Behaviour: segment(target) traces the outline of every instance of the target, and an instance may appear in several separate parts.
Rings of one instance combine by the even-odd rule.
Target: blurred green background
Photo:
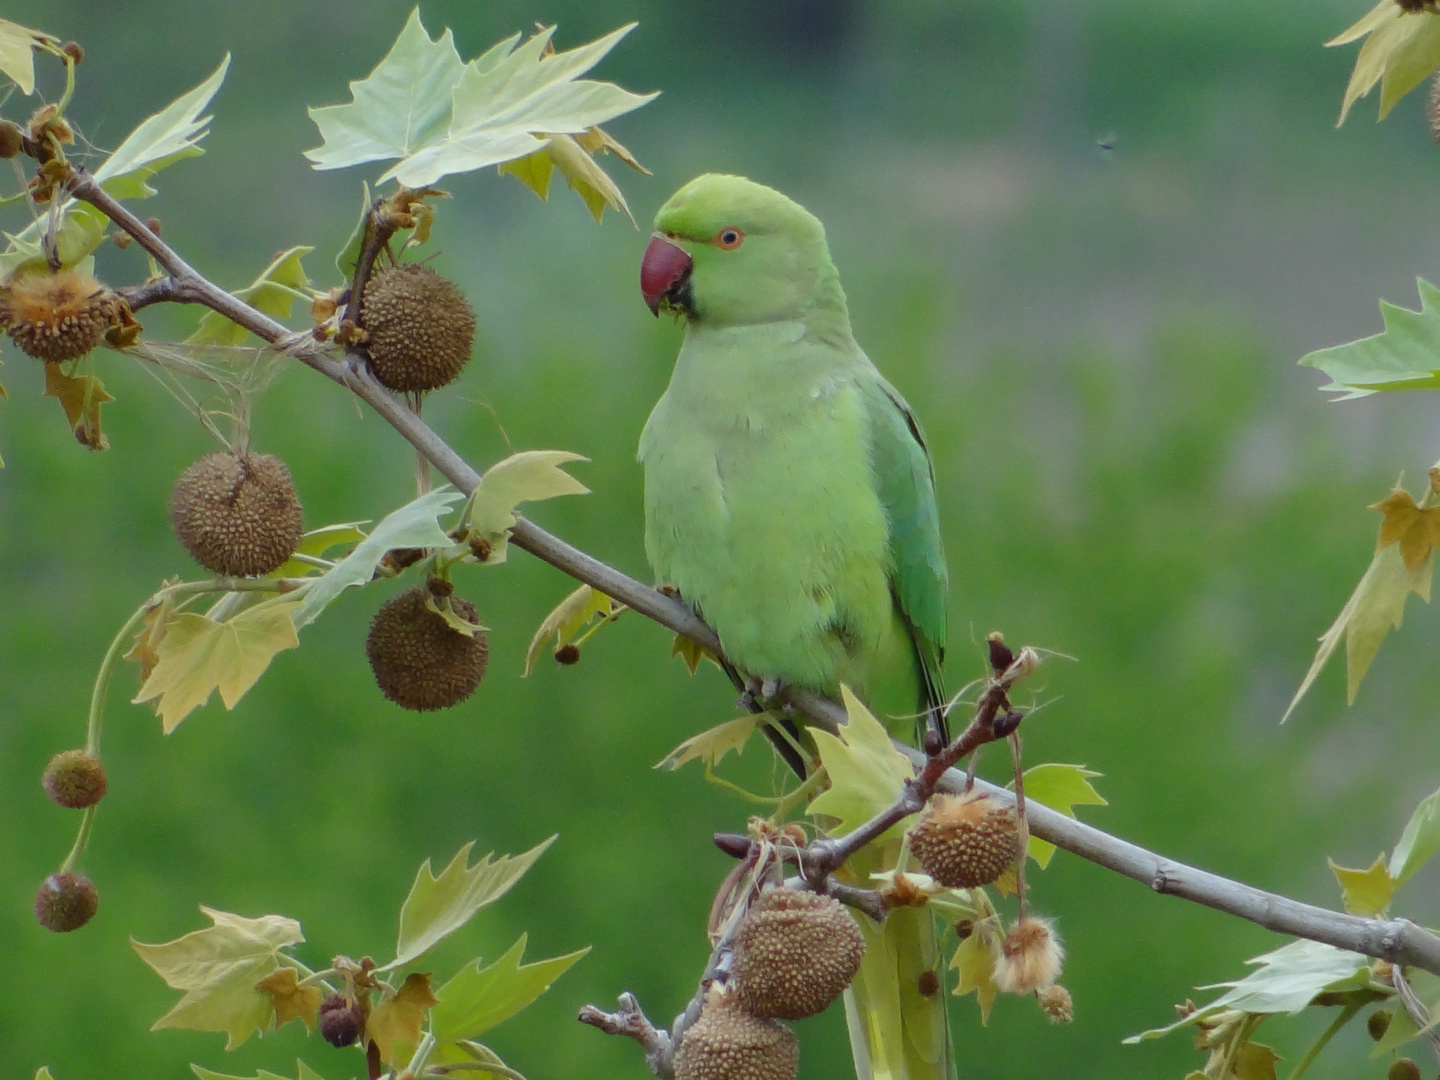
[[[1320,48],[1367,9],[1365,0],[1167,5],[1139,0],[784,0],[423,3],[431,33],[451,25],[465,58],[542,19],[568,48],[634,18],[642,23],[597,74],[663,96],[610,128],[655,174],[616,174],[643,228],[609,214],[600,228],[562,186],[548,205],[493,171],[450,179],[435,234],[436,264],[466,287],[480,320],[477,358],[458,387],[427,402],[427,417],[477,466],[517,448],[568,448],[592,459],[574,469],[595,494],[533,507],[539,523],[643,579],[638,431],[666,381],[681,329],[649,318],[636,288],[646,220],[675,187],[704,170],[739,171],[785,190],[825,220],[862,344],[918,410],[932,440],[952,576],[950,682],[976,676],[987,630],[1077,657],[1047,666],[1041,696],[1060,699],[1026,725],[1028,759],[1086,763],[1112,804],[1086,819],[1175,858],[1318,904],[1339,903],[1324,857],[1362,866],[1393,844],[1414,803],[1440,783],[1433,707],[1436,612],[1416,602],[1349,710],[1337,664],[1284,729],[1277,722],[1314,648],[1367,564],[1378,518],[1366,510],[1403,471],[1417,484],[1440,450],[1433,398],[1388,396],[1332,407],[1300,354],[1379,330],[1376,296],[1414,306],[1414,276],[1440,277],[1437,158],[1414,94],[1381,126],[1368,99],[1341,131],[1333,127],[1354,51]],[[51,754],[80,743],[92,675],[115,629],[165,576],[196,572],[170,532],[164,508],[172,478],[212,444],[135,363],[101,354],[111,451],[90,454],[71,439],[36,363],[5,346],[0,438],[0,952],[7,975],[0,1016],[6,1075],[187,1077],[191,1060],[228,1073],[290,1072],[297,1054],[331,1080],[363,1072],[363,1061],[291,1026],[227,1056],[220,1036],[146,1029],[176,998],[128,949],[201,927],[197,905],[301,919],[312,967],[337,954],[390,956],[398,906],[423,858],[445,862],[461,844],[515,853],[558,831],[560,840],[521,884],[433,957],[440,978],[475,954],[492,959],[528,930],[531,959],[595,946],[544,998],[486,1039],[530,1078],[646,1076],[637,1047],[575,1023],[577,1007],[631,990],[661,1023],[688,999],[705,958],[704,917],[728,863],[708,837],[742,827],[752,807],[688,771],[651,770],[679,740],[734,715],[729,684],[668,659],[669,634],[632,615],[592,641],[578,666],[519,674],[530,632],[573,583],[522,553],[460,581],[492,630],[492,673],[471,701],[442,715],[409,715],[381,700],[361,656],[369,617],[398,582],[346,595],[230,714],[214,701],[165,738],[123,669],[111,693],[103,753],[112,781],[84,867],[100,888],[100,916],[80,934],[48,935],[29,912],[35,888],[68,851],[77,819],[44,799],[37,778]],[[327,286],[372,170],[313,173],[300,153],[319,141],[304,107],[339,102],[385,53],[409,11],[409,2],[82,3],[77,0],[9,0],[4,16],[85,45],[73,119],[102,148],[235,54],[203,156],[162,174],[150,211],[188,260],[226,286],[245,285],[279,248],[313,243],[312,276]],[[1149,891],[1063,853],[1034,883],[1034,901],[1066,938],[1075,1023],[1052,1028],[1030,1000],[1002,999],[983,1029],[971,998],[954,1003],[962,1077],[1177,1077],[1204,1064],[1185,1036],[1123,1048],[1121,1037],[1167,1021],[1194,985],[1242,975],[1244,959],[1284,943],[1260,928]],[[284,374],[259,407],[254,444],[289,461],[311,525],[380,516],[412,494],[413,457],[393,432],[311,371]],[[806,1079],[848,1075],[842,1018],[837,1011],[799,1025]],[[1345,1033],[1310,1074],[1318,1079],[1384,1075],[1360,1031]],[[1259,1035],[1293,1063],[1330,1017],[1268,1022]],[[1401,894],[1403,913],[1434,924],[1438,875],[1427,871]],[[101,275],[119,285],[146,273],[136,249],[102,254]],[[767,791],[779,779],[757,746],[730,775]],[[197,313],[146,311],[152,337],[183,336]],[[22,119],[31,104],[13,97],[0,112]]]

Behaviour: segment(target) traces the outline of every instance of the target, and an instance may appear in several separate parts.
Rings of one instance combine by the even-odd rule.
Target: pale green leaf
[[[543,199],[548,198],[548,187],[552,171],[558,169],[570,188],[578,193],[598,224],[607,206],[624,213],[634,225],[635,220],[619,188],[577,139],[567,134],[554,134],[544,147],[526,156],[500,165],[499,172],[513,174]]]
[[[1389,866],[1389,873],[1398,886],[1404,883],[1440,849],[1440,790],[1421,801],[1409,820],[1392,854]]]
[[[1036,765],[1024,773],[1025,800],[1040,803],[1071,818],[1075,817],[1073,807],[1077,805],[1108,805],[1089,782],[1090,778],[1102,775],[1079,765],[1052,763]],[[1027,854],[1035,859],[1040,868],[1045,869],[1054,854],[1056,846],[1031,834],[1027,844]]]
[[[527,938],[523,933],[506,954],[487,967],[481,968],[478,961],[469,965],[438,990],[439,1004],[433,1010],[431,1016],[432,1030],[438,1041],[448,1043],[476,1037],[522,1010],[547,990],[554,981],[589,951],[588,947],[559,957],[528,964],[521,964]]]
[[[1382,85],[1379,118],[1383,119],[1399,100],[1428,76],[1440,62],[1440,19],[1427,12],[1406,12],[1392,0],[1382,0],[1364,18],[1327,44],[1332,46],[1346,44],[1365,37],[1346,88],[1339,123],[1343,124],[1353,103],[1369,92],[1378,81]]]
[[[1377,857],[1371,866],[1363,870],[1342,867],[1327,858],[1327,864],[1341,887],[1344,906],[1348,913],[1366,918],[1380,915],[1389,904],[1398,883],[1390,876],[1383,855]]]
[[[130,941],[135,951],[171,987],[185,992],[181,1000],[152,1026],[152,1030],[176,1028],[227,1033],[229,1050],[243,1043],[254,1031],[264,1031],[274,1013],[271,996],[255,988],[255,984],[280,966],[280,950],[304,940],[298,921],[274,915],[251,919],[201,906],[201,911],[212,919],[214,926],[193,932],[171,942],[153,945]]]
[[[284,1076],[260,1068],[254,1077],[242,1077],[213,1071],[192,1063],[191,1069],[200,1080],[290,1080]],[[297,1075],[295,1080],[324,1080],[317,1072],[301,1060],[297,1059]]]
[[[976,992],[982,1026],[987,1024],[991,1009],[999,993],[992,976],[995,961],[1000,955],[1000,936],[993,919],[975,921],[970,935],[960,942],[949,962],[949,968],[957,972],[957,983],[952,993],[958,997]]]
[[[1348,400],[1380,391],[1440,389],[1440,290],[1423,279],[1416,279],[1422,309],[1416,311],[1381,301],[1380,306],[1385,329],[1382,333],[1345,344],[1311,352],[1300,359],[1299,364],[1319,368],[1333,381],[1319,389],[1338,393],[1336,400]]]
[[[180,612],[171,619],[157,647],[158,662],[133,701],[137,703],[159,698],[156,706],[165,733],[170,733],[192,710],[204,704],[217,688],[228,710],[232,708],[261,675],[278,652],[299,646],[292,617],[300,603],[293,600],[278,600],[247,609],[222,622],[191,612]]]
[[[765,720],[765,714],[750,713],[711,728],[682,742],[654,767],[658,769],[676,770],[691,760],[701,760],[710,768],[715,767],[726,754],[733,750],[738,755],[759,724]]]
[[[295,301],[309,302],[311,298],[310,283],[300,260],[314,248],[301,246],[279,253],[250,285],[236,291],[232,294],[261,312],[281,321],[290,319]],[[189,345],[241,346],[252,336],[250,331],[213,310],[208,310],[201,319],[197,328],[184,342]]]
[[[483,539],[492,546],[486,562],[492,566],[506,559],[508,535],[516,520],[515,509],[520,502],[544,500],[558,496],[589,493],[589,489],[559,468],[562,463],[589,460],[580,455],[564,451],[524,451],[512,455],[495,464],[487,471],[471,496],[465,519],[472,537]]]
[[[893,804],[906,781],[915,775],[909,760],[895,748],[884,728],[846,686],[841,685],[842,697],[847,713],[847,723],[836,736],[817,728],[811,731],[830,780],[830,788],[811,801],[808,812],[813,815],[825,815],[839,820],[834,835],[842,837]],[[903,824],[897,824],[884,835],[896,835],[903,830]]]
[[[451,542],[437,521],[448,506],[462,498],[452,487],[444,486],[431,491],[392,512],[342,560],[307,587],[304,597],[292,617],[297,631],[315,620],[326,607],[348,588],[363,586],[371,581],[375,570],[387,552],[394,549],[448,547]]]
[[[472,866],[466,866],[473,842],[463,846],[437,878],[433,873],[428,859],[422,866],[401,911],[396,959],[386,966],[386,971],[413,962],[467,922],[480,908],[496,900],[512,887],[554,840],[553,836],[522,855],[494,858],[489,853]]]
[[[498,164],[534,153],[546,144],[545,135],[579,133],[643,105],[656,95],[635,95],[613,84],[577,78],[596,64],[636,24],[632,23],[594,42],[569,51],[545,55],[554,27],[541,31],[503,56],[495,49],[466,67],[455,87],[450,125],[443,139],[422,148],[389,170],[381,180],[395,179],[410,188],[429,186],[446,175]]]
[[[1418,968],[1404,967],[1402,974],[1429,1017],[1423,1029],[1403,1006],[1394,1009],[1384,1036],[1371,1051],[1372,1059],[1387,1054],[1426,1031],[1432,1031],[1440,1020],[1440,977]]]
[[[433,42],[421,22],[418,7],[414,9],[390,51],[365,80],[350,81],[351,103],[308,109],[324,140],[320,147],[304,152],[317,170],[335,169],[372,161],[406,157],[444,137],[452,112],[452,93],[465,68],[448,29]]]
[[[54,1080],[47,1066],[42,1066],[37,1071],[33,1080]]]
[[[294,554],[316,557],[323,557],[330,548],[343,545],[353,545],[365,539],[366,535],[362,527],[369,522],[362,522],[338,523],[305,532]],[[319,568],[293,557],[270,575],[277,578],[301,577],[318,573]]]
[[[1200,989],[1228,988],[1224,994],[1191,1014],[1168,1025],[1128,1037],[1124,1042],[1130,1044],[1163,1035],[1182,1027],[1196,1023],[1224,1009],[1260,1014],[1284,1013],[1295,1014],[1305,1009],[1318,993],[1341,992],[1367,987],[1370,981],[1369,957],[1316,942],[1302,939],[1247,962],[1259,966],[1258,970],[1241,980],[1214,984]]]
[[[58,44],[59,39],[0,18],[0,74],[10,79],[27,97],[34,92],[35,79],[34,68],[34,45],[46,43]]]
[[[349,281],[354,275],[363,243],[366,225],[374,199],[371,193],[368,182],[362,182],[362,206],[356,222],[345,244],[337,255],[335,261],[336,266],[343,278]]]
[[[1320,639],[1320,645],[1308,671],[1282,719],[1283,724],[1312,685],[1342,639],[1346,642],[1347,662],[1347,702],[1353,703],[1360,684],[1389,629],[1401,627],[1406,598],[1412,592],[1429,602],[1434,552],[1427,552],[1413,571],[1406,569],[1399,544],[1391,544],[1376,552],[1369,567],[1334,623]]]
[[[533,636],[526,653],[524,675],[529,675],[548,638],[554,637],[553,649],[557,650],[597,618],[609,617],[616,605],[610,597],[588,585],[582,585],[567,596],[544,620]]]

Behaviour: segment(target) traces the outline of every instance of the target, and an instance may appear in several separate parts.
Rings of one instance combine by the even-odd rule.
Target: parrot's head
[[[771,188],[738,176],[706,173],[682,187],[657,213],[654,233],[641,264],[641,287],[646,303],[657,316],[662,308],[681,312],[693,321],[720,326],[802,319],[823,298],[839,293],[821,222],[797,203]]]

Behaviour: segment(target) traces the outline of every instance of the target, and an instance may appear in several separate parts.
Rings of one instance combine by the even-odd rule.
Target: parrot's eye
[[[727,227],[719,232],[714,239],[714,243],[723,250],[732,250],[740,246],[744,238],[744,233],[737,228]]]

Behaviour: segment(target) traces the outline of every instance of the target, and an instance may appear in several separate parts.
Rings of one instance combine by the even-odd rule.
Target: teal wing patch
[[[890,552],[893,564],[891,588],[914,639],[927,709],[942,705],[945,699],[940,671],[946,640],[946,599],[948,575],[940,534],[932,464],[922,431],[904,398],[877,373],[863,387],[870,417],[873,465],[879,494],[890,520]]]

